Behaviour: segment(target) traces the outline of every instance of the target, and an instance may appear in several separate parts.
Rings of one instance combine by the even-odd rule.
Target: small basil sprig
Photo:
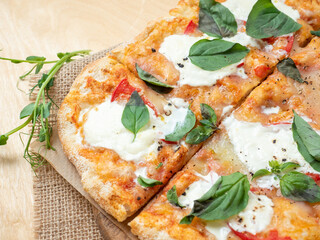
[[[246,26],[246,31],[248,35],[254,38],[259,39],[267,38],[272,37],[276,37],[284,35],[298,31],[302,26],[291,18],[277,9],[270,0],[258,0],[252,9],[249,15]]]
[[[209,105],[205,104],[200,104],[201,112],[203,120],[200,120],[201,125],[192,130],[187,136],[186,138],[186,142],[190,144],[198,144],[206,140],[218,129],[216,125],[217,119],[215,112]]]
[[[234,36],[237,32],[237,23],[233,14],[229,10],[229,9],[225,7],[221,4],[213,0],[200,0],[199,5],[200,8],[199,13],[199,29],[203,32],[211,36],[220,37],[230,37]]]
[[[311,31],[311,34],[316,36],[320,37],[320,31]]]
[[[294,111],[294,117],[292,127],[293,137],[296,142],[298,146],[299,151],[306,161],[310,164],[312,168],[319,172],[320,172],[320,137],[315,130],[313,130],[311,126],[302,118]]]
[[[193,112],[188,108],[186,116],[183,122],[177,122],[175,128],[172,133],[169,134],[165,136],[165,140],[168,141],[175,142],[181,140],[194,126],[196,122],[196,118]]]
[[[168,190],[167,194],[167,198],[170,203],[178,207],[183,208],[186,206],[181,205],[179,202],[176,189],[176,185],[175,185],[169,190]]]
[[[163,163],[161,162],[156,166],[155,170],[156,168],[157,170],[163,166]]]
[[[150,118],[148,109],[143,101],[137,91],[134,91],[124,109],[122,116],[121,121],[124,127],[133,133],[134,135],[133,141],[134,141],[139,130],[143,127],[148,123]]]
[[[167,84],[163,83],[156,78],[154,76],[140,68],[136,62],[135,66],[139,77],[151,88],[155,91],[161,93],[168,93],[172,91],[173,88],[174,87]]]
[[[194,44],[190,49],[189,54],[189,58],[193,64],[205,70],[210,71],[215,71],[232,64],[237,63],[245,57],[249,53],[249,49],[242,45],[238,43],[234,43],[218,39],[209,40],[207,39],[202,39]]]
[[[301,165],[291,162],[283,163],[281,164],[276,161],[270,161],[269,165],[271,168],[271,172],[266,169],[262,169],[258,171],[253,175],[252,179],[258,178],[264,176],[269,175],[273,173],[280,181],[280,189],[283,196],[292,200],[297,201],[306,201],[311,203],[320,202],[320,188],[315,182],[312,178],[302,173],[295,171],[293,171]]]
[[[249,197],[248,193],[250,188],[250,185],[246,175],[237,172],[227,176],[221,176],[208,192],[203,195],[200,199],[194,201],[194,206],[190,214],[184,217],[180,222],[180,224],[190,224],[195,216],[205,220],[223,220],[237,214],[244,209],[245,209],[248,203]]]
[[[142,186],[146,188],[151,187],[153,187],[157,185],[161,185],[164,184],[160,181],[152,179],[145,178],[141,176],[140,175],[137,179],[137,182]]]
[[[304,80],[303,80],[299,71],[294,62],[291,58],[288,58],[281,61],[277,64],[277,69],[283,74],[287,77],[289,77],[301,83],[304,83]]]

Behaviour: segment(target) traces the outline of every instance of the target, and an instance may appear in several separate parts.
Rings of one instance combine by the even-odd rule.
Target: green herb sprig
[[[43,74],[36,85],[31,89],[30,93],[32,93],[37,86],[39,89],[35,102],[24,107],[20,114],[20,119],[26,118],[26,121],[19,126],[8,132],[0,136],[0,145],[6,145],[10,135],[14,134],[24,128],[30,123],[32,123],[32,125],[28,140],[25,146],[24,157],[31,165],[34,170],[43,164],[43,160],[39,154],[35,153],[30,150],[30,145],[33,138],[37,137],[40,142],[45,142],[46,149],[54,150],[50,142],[50,138],[52,133],[52,127],[49,122],[50,111],[52,104],[55,104],[49,95],[49,90],[53,85],[55,75],[64,64],[73,60],[73,57],[88,55],[91,50],[82,50],[78,51],[57,54],[59,60],[51,61],[46,61],[46,57],[30,56],[23,60],[0,57],[1,60],[6,60],[16,64],[23,63],[35,64],[30,71],[19,77],[22,79],[29,75],[35,68],[35,73],[39,73],[44,64],[54,64],[54,66],[49,70],[47,74]],[[35,135],[37,123],[41,124],[39,134]]]

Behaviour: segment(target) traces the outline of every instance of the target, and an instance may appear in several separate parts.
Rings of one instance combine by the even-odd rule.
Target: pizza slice
[[[256,1],[248,1],[242,6],[238,6],[238,1],[234,0],[222,1],[203,1],[190,0],[180,2],[177,8],[171,10],[172,18],[166,18],[153,23],[131,43],[124,47],[113,52],[119,61],[128,67],[136,76],[141,78],[137,70],[137,66],[163,83],[173,87],[172,91],[162,93],[164,97],[169,98],[176,97],[184,99],[191,103],[190,107],[200,121],[201,117],[200,103],[207,104],[214,109],[219,119],[223,115],[229,112],[243,100],[253,88],[260,84],[273,70],[277,63],[282,59],[286,58],[290,52],[304,45],[311,37],[312,26],[300,18],[300,13],[280,1],[275,5],[293,18],[292,24],[296,26],[288,35],[258,39],[251,37],[246,33],[246,24],[250,11]],[[220,46],[211,53],[205,52],[215,45],[219,42]],[[234,47],[226,51],[222,49],[228,49],[228,45]],[[221,58],[228,58],[226,64]]]
[[[189,162],[183,170],[176,174],[163,191],[129,224],[133,232],[141,239],[214,239],[223,240],[227,239],[258,240],[266,239],[281,240],[315,240],[320,239],[320,166],[319,161],[320,139],[320,125],[319,100],[320,82],[318,76],[320,72],[319,57],[320,38],[314,37],[307,46],[280,63],[274,73],[251,93],[241,106],[223,120],[219,131]],[[282,68],[286,63],[286,71]]]

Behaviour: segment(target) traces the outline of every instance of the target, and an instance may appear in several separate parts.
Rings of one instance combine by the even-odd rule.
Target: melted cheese
[[[232,217],[229,221],[230,226],[235,230],[239,232],[248,232],[254,235],[258,233],[263,231],[270,223],[273,215],[273,207],[274,205],[271,199],[270,199],[264,195],[257,195],[249,191],[249,201],[247,207],[236,216]]]
[[[147,173],[147,167],[139,167],[141,168],[137,168],[135,172],[134,172],[136,176],[136,178],[134,180],[135,183],[138,184],[137,179],[140,175],[141,177],[145,178],[148,178]]]
[[[111,102],[109,97],[106,100],[101,104],[91,109],[83,109],[80,114],[81,120],[84,114],[87,114],[87,119],[84,123],[83,130],[85,141],[90,145],[96,147],[102,147],[114,150],[123,160],[132,161],[136,161],[147,160],[155,157],[157,153],[158,143],[159,139],[163,139],[165,135],[172,132],[178,121],[183,121],[187,111],[187,107],[181,105],[183,100],[173,99],[173,102],[181,107],[177,107],[170,102],[166,108],[167,110],[167,115],[156,117],[153,111],[149,108],[150,122],[138,132],[135,140],[133,142],[134,134],[132,133],[124,127],[121,121],[122,114],[126,103]]]
[[[199,37],[195,37],[187,35],[173,35],[166,37],[159,50],[160,53],[162,54],[175,65],[176,69],[180,72],[180,78],[179,83],[180,85],[201,86],[211,86],[215,84],[217,80],[221,79],[227,76],[233,75],[237,75],[243,78],[247,78],[243,67],[237,67],[241,61],[237,63],[231,65],[215,71],[208,71],[204,70],[193,64],[191,62],[188,58],[189,50],[193,44],[202,39],[213,39],[206,35]],[[259,47],[259,40],[256,40],[241,32],[235,36],[230,38],[224,38],[224,40],[232,42],[239,43],[245,46]]]
[[[213,234],[214,235],[216,240],[227,240],[228,238],[228,236],[231,231],[226,222],[224,221],[207,221],[205,226],[206,230]]]
[[[234,147],[234,150],[242,163],[247,166],[249,171],[255,172],[263,168],[268,168],[268,162],[272,160],[277,160],[280,162],[297,162],[301,167],[297,170],[304,172],[315,172],[304,159],[298,150],[297,145],[293,138],[291,127],[291,124],[284,124],[265,126],[258,122],[251,122],[239,121],[232,115],[225,119],[223,124],[226,128],[229,137]]]
[[[262,113],[267,114],[265,115],[275,114],[279,113],[280,109],[280,108],[279,106],[275,107],[270,107],[270,108],[263,106],[262,107]]]
[[[255,0],[242,0],[241,3],[241,8],[238,0],[226,0],[228,1],[221,3],[230,10],[234,15],[236,19],[247,21],[249,14],[251,11],[254,5],[257,1]],[[300,18],[300,15],[298,11],[289,6],[285,4],[285,0],[272,0],[273,3],[278,10],[284,13],[289,16],[296,21],[296,20]]]

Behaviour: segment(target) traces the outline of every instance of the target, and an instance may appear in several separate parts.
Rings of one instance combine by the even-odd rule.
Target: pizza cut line
[[[138,211],[154,197],[152,201],[129,223],[133,232],[141,239],[286,239],[320,239],[319,213],[320,190],[319,186],[320,156],[320,113],[319,96],[320,42],[317,30],[320,24],[316,13],[320,4],[313,1],[246,0],[240,5],[238,1],[186,0],[179,2],[178,6],[170,11],[171,16],[150,24],[134,41],[86,67],[75,81],[61,106],[58,116],[59,136],[66,154],[79,172],[84,188],[104,210],[121,222]]]

